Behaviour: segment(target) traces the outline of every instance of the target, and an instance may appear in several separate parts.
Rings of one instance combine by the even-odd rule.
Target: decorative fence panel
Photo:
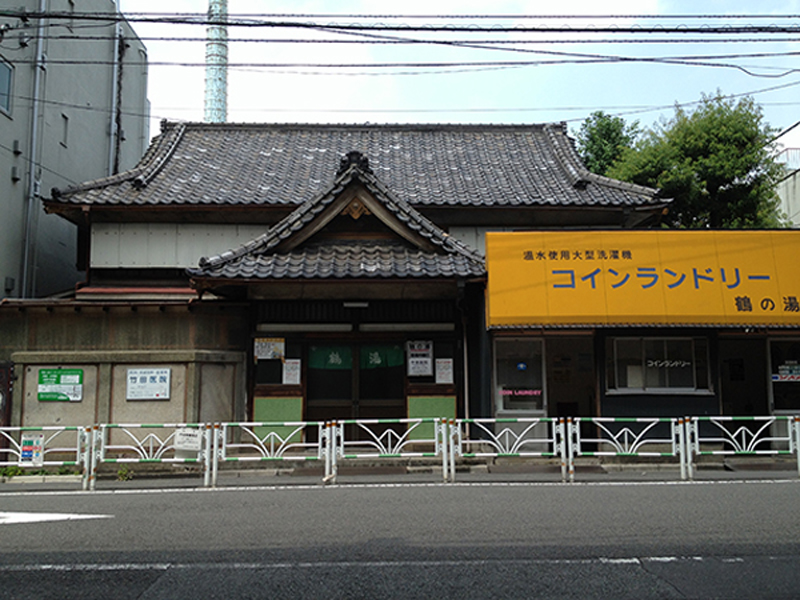
[[[709,417],[691,417],[688,421],[688,444],[690,448],[690,455],[687,466],[691,478],[696,467],[696,458],[703,456],[795,456],[798,461],[798,475],[800,475],[800,416],[743,417],[729,416],[711,416]]]
[[[441,461],[444,482],[455,481],[456,465],[473,459],[519,458],[560,460],[562,481],[575,481],[575,460],[584,457],[634,457],[679,464],[682,479],[693,478],[698,459],[704,456],[794,456],[800,477],[800,416],[736,417],[701,417],[675,418],[615,418],[607,417],[484,419],[434,419],[354,420],[315,422],[173,423],[159,424],[105,424],[88,427],[0,427],[0,466],[19,466],[24,468],[77,467],[83,472],[82,488],[94,490],[100,464],[194,464],[201,467],[205,486],[216,485],[221,464],[291,461],[318,461],[324,465],[324,482],[335,482],[341,462],[356,460],[384,461],[422,459]]]
[[[462,458],[556,458],[561,460],[562,480],[566,480],[567,454],[565,419],[542,417],[534,418],[463,419],[455,421],[456,431],[452,456]]]
[[[203,465],[206,485],[208,484],[211,468],[210,452],[211,432],[209,425],[198,423],[167,423],[163,424],[104,424],[93,428],[91,459],[88,480],[88,489],[95,489],[97,468],[101,464],[106,463],[127,465],[132,464],[196,464]]]
[[[569,478],[573,482],[575,468],[574,461],[575,457],[638,457],[679,459],[682,480],[687,477],[686,464],[687,449],[684,424],[685,420],[681,418],[626,418],[604,417],[579,417],[568,420],[569,438]]]
[[[293,461],[324,461],[328,454],[326,441],[328,437],[326,423],[320,422],[245,422],[215,424],[212,446],[213,465],[212,470],[212,483],[216,486],[219,463],[239,463]]]
[[[16,466],[24,468],[67,467],[74,467],[82,469],[88,456],[88,443],[90,428],[62,426],[44,426],[40,427],[0,427],[0,466]]]

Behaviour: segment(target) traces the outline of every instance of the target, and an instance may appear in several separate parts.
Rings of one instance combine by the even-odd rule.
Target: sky
[[[800,52],[800,33],[781,36],[787,41],[753,43],[740,40],[755,35],[718,35],[727,42],[689,43],[701,34],[673,34],[659,39],[681,39],[683,43],[601,43],[610,39],[657,39],[656,35],[609,33],[489,33],[375,32],[384,35],[415,39],[502,40],[540,39],[540,45],[506,44],[499,50],[433,45],[304,44],[264,43],[257,39],[363,39],[354,35],[302,29],[229,28],[229,38],[252,40],[229,42],[229,63],[319,63],[541,61],[575,57],[528,52],[532,50],[625,57],[704,57],[706,65],[629,62],[440,68],[403,67],[391,69],[329,68],[230,67],[228,78],[228,122],[356,123],[537,123],[566,121],[573,134],[592,112],[601,110],[649,128],[674,115],[676,102],[689,108],[705,94],[750,95],[763,109],[766,121],[779,132],[800,122],[800,56],[729,57],[733,54]],[[227,0],[230,18],[268,13],[278,15],[406,15],[400,19],[374,18],[371,23],[455,25],[463,22],[457,19],[422,20],[409,15],[520,15],[520,19],[492,20],[490,24],[516,25],[652,27],[758,25],[800,26],[800,0],[561,0],[555,3],[530,0],[380,0]],[[157,134],[160,119],[203,121],[204,69],[200,66],[158,65],[163,62],[203,63],[205,42],[148,40],[152,37],[205,37],[205,26],[132,23],[148,49],[152,134]],[[209,0],[119,0],[124,13],[207,13]],[[779,139],[786,148],[800,148],[799,125]],[[317,16],[297,19],[304,22],[331,23],[334,18]],[[689,18],[706,15],[729,15],[722,20]],[[760,19],[730,19],[730,15],[760,15]],[[671,17],[663,20],[624,17],[628,15]],[[554,16],[550,19],[526,20],[521,16]],[[338,19],[336,23],[355,23],[356,17]],[[591,40],[596,43],[572,43],[576,40]],[[779,19],[777,15],[795,15],[789,19]]]

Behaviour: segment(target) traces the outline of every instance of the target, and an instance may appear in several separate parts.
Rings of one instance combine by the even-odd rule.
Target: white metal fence
[[[577,459],[596,457],[632,458],[678,465],[682,479],[693,479],[698,462],[708,456],[733,457],[768,456],[794,458],[800,477],[800,416],[739,417],[703,416],[679,418],[617,418],[603,417],[491,419],[436,419],[352,420],[317,422],[171,423],[163,424],[104,424],[85,427],[0,427],[0,467],[13,466],[40,469],[50,467],[77,468],[82,474],[82,488],[94,490],[100,465],[111,465],[162,464],[197,466],[205,486],[216,486],[221,465],[295,462],[316,462],[323,466],[324,482],[336,482],[340,465],[350,461],[382,462],[421,460],[441,462],[443,482],[454,482],[458,466],[469,461],[503,458],[550,461],[560,465],[562,481],[575,481]]]

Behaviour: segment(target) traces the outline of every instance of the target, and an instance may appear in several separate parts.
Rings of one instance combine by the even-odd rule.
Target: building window
[[[13,73],[12,66],[1,58],[0,59],[0,111],[10,115],[11,109],[11,100]]]
[[[607,386],[609,391],[636,391],[640,392],[679,391],[703,391],[709,389],[708,356],[708,344],[706,338],[631,338],[610,338],[607,350]]]
[[[775,340],[770,343],[771,374],[774,408],[775,412],[787,411],[795,414],[800,408],[800,340]]]
[[[62,113],[61,128],[61,140],[60,142],[63,147],[68,147],[69,135],[69,117]]]
[[[512,410],[545,412],[545,394],[543,372],[543,340],[527,338],[497,338],[495,342],[495,374],[496,405],[499,410]]]

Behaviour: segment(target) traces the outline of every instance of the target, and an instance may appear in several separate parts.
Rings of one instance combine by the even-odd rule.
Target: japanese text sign
[[[487,307],[488,326],[636,324],[737,325],[800,325],[800,231],[660,231],[621,231],[486,233],[486,246],[488,276]]]

